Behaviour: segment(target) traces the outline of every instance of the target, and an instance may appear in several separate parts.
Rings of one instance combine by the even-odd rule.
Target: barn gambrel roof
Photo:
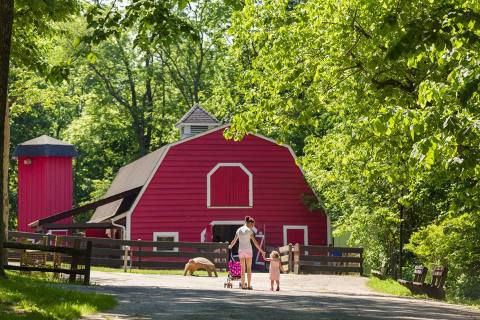
[[[122,200],[97,208],[90,221],[98,223],[107,219],[111,219],[117,221],[131,215],[143,193],[147,188],[151,180],[160,166],[163,160],[171,147],[203,136],[219,130],[225,130],[230,124],[226,124],[209,130],[195,136],[190,137],[165,146],[121,168],[104,197],[117,193],[123,190],[128,190],[142,185],[141,191],[132,199],[131,198],[127,209],[122,203]],[[249,133],[249,134],[286,148],[287,148],[294,159],[296,159],[295,153],[291,147],[287,145],[280,144],[274,140],[259,134]],[[129,231],[128,218],[127,221],[127,237],[130,237]],[[299,167],[303,174],[303,168]],[[131,179],[128,177],[134,177]]]

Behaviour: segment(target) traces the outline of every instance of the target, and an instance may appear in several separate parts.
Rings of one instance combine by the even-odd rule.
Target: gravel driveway
[[[269,292],[268,274],[255,273],[253,279],[254,291],[236,289],[224,289],[223,284],[226,278],[189,277],[166,275],[146,275],[136,274],[92,272],[92,279],[98,286],[90,287],[96,291],[115,295],[118,300],[118,306],[110,312],[85,318],[90,320],[161,319],[250,319],[272,320],[291,319],[301,320],[340,319],[366,319],[455,320],[480,319],[480,312],[435,301],[400,298],[374,293],[366,287],[366,278],[343,276],[321,275],[281,275],[282,292]]]

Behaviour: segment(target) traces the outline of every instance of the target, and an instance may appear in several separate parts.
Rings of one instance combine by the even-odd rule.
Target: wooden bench
[[[439,299],[445,299],[445,292],[444,287],[448,272],[448,268],[443,266],[436,266],[432,272],[432,280],[430,284],[423,284],[421,291],[428,296],[432,298]]]
[[[397,282],[406,287],[411,291],[414,293],[421,293],[416,291],[424,285],[425,280],[428,270],[428,268],[421,265],[417,265],[414,269],[413,276],[413,281],[410,281],[402,279],[397,279]]]
[[[439,299],[443,299],[445,296],[444,286],[448,272],[448,268],[443,266],[438,266],[433,269],[432,274],[432,279],[431,283],[425,283],[425,279],[427,274],[428,268],[421,266],[416,266],[414,272],[414,281],[408,281],[401,279],[396,280],[401,284],[408,288],[412,293],[417,294],[425,294],[432,298]]]

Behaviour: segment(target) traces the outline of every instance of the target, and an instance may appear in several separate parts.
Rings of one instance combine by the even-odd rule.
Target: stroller
[[[230,252],[230,259],[228,263],[228,273],[226,281],[224,284],[224,288],[233,288],[233,281],[237,281],[241,279],[241,266],[240,262],[235,260],[233,256],[232,252]],[[241,287],[241,285],[239,282],[239,286]]]

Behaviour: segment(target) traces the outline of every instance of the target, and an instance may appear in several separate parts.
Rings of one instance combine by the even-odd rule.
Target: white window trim
[[[244,225],[246,223],[242,220],[233,220],[231,221],[214,221],[210,222],[210,225],[214,226],[217,225],[239,225],[240,227]],[[256,235],[258,230],[255,226],[251,229],[253,230]]]
[[[174,242],[178,242],[179,240],[179,232],[153,232],[153,242],[157,242],[157,237],[173,237],[174,239],[173,243]],[[157,250],[157,247],[153,247],[153,251],[164,252],[178,252],[178,247],[176,247],[171,250]]]
[[[211,225],[244,225],[245,222],[242,220],[233,220],[231,221],[211,221],[210,224]]]
[[[58,229],[54,230],[50,230],[45,234],[50,235],[54,235],[55,232],[63,232],[67,234],[68,234],[68,231],[70,230],[66,229]]]
[[[304,245],[308,245],[308,226],[306,225],[284,225],[283,228],[283,239],[284,245],[287,245],[288,244],[287,239],[287,230],[304,230]]]
[[[251,208],[253,207],[253,174],[241,163],[217,163],[217,165],[212,169],[210,171],[207,175],[207,208],[218,209],[229,209],[236,208],[240,209]],[[249,179],[249,206],[211,206],[211,176],[221,167],[240,167],[247,175]]]

